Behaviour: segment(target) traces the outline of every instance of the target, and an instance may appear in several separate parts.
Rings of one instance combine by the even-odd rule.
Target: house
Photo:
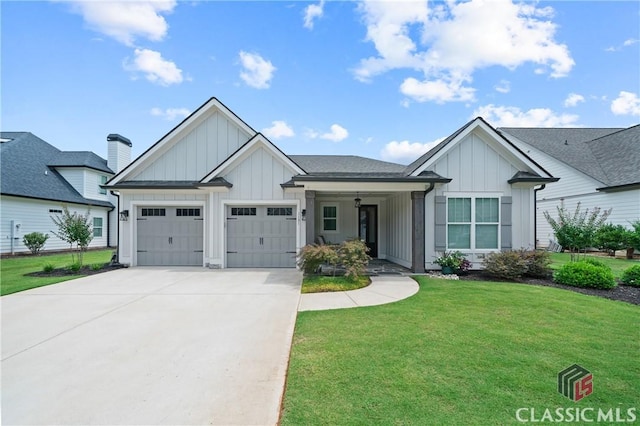
[[[196,265],[214,268],[252,267],[295,267],[295,257],[301,246],[321,240],[337,243],[350,238],[360,238],[368,244],[373,257],[390,260],[418,272],[437,267],[433,262],[438,253],[447,250],[462,250],[477,268],[488,252],[534,246],[534,220],[535,188],[558,180],[479,117],[470,121],[433,149],[408,166],[355,156],[287,155],[215,98],[211,98],[109,181],[104,187],[119,194],[119,262],[132,265]]]
[[[56,237],[51,231],[57,229],[51,217],[61,213],[64,205],[72,212],[86,213],[89,208],[93,234],[90,247],[108,247],[117,245],[117,219],[115,207],[115,197],[107,192],[103,185],[130,161],[131,141],[114,133],[108,136],[108,161],[89,151],[62,151],[29,132],[1,132],[0,139],[1,173],[0,192],[1,213],[0,218],[0,246],[2,254],[10,254],[28,251],[22,240],[23,235],[33,232],[39,232],[50,235],[43,250],[54,250],[69,249],[68,244]]]
[[[564,206],[572,213],[579,201],[583,210],[598,207],[605,209],[612,209],[608,222],[629,227],[629,222],[640,219],[640,124],[627,128],[502,128],[498,129],[501,134],[555,176],[561,177],[561,181],[537,193],[537,202],[536,215],[538,244],[545,247],[554,237],[553,231],[544,217],[544,211],[549,212],[553,217],[557,217],[557,207]]]

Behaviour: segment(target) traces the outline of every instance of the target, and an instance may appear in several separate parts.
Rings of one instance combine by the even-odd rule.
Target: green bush
[[[545,278],[551,276],[551,268],[550,270],[551,258],[550,253],[546,251],[534,250],[522,250],[518,253],[525,261],[527,265],[527,269],[524,275],[536,278]]]
[[[554,274],[554,281],[560,284],[578,287],[591,288],[610,289],[616,286],[616,282],[612,270],[607,266],[598,266],[589,261],[579,261],[564,265]]]
[[[320,245],[310,244],[301,249],[298,259],[298,266],[302,269],[305,274],[312,274],[317,273],[322,265],[326,263],[334,266],[334,273],[335,271],[335,266],[338,262],[339,258],[334,246],[328,245]]]
[[[631,241],[634,233],[621,225],[614,225],[610,223],[604,225],[597,229],[594,235],[594,243],[597,248],[608,251],[609,255],[614,256],[616,250],[624,250],[631,246]]]
[[[98,271],[102,269],[104,266],[105,265],[101,263],[91,264],[91,269],[94,271]]]
[[[351,280],[355,281],[366,272],[366,266],[371,258],[367,253],[369,250],[365,243],[358,239],[343,241],[338,250],[339,262],[345,267],[345,276]]]
[[[73,272],[78,272],[82,268],[82,264],[79,262],[75,262],[68,266],[68,269]]]
[[[44,246],[49,236],[45,234],[38,232],[33,232],[23,236],[23,242],[26,247],[30,250],[33,255],[37,255]]]
[[[527,262],[523,257],[520,252],[514,251],[491,253],[486,256],[483,262],[485,272],[494,277],[506,279],[517,279],[522,277],[527,272],[528,268]]]
[[[623,271],[621,278],[622,283],[629,286],[640,287],[640,265],[635,265]]]
[[[47,263],[43,265],[43,272],[48,273],[50,273],[54,271],[55,267],[52,263]]]
[[[596,258],[592,257],[585,257],[582,261],[598,267],[605,268],[610,268],[609,266],[602,261]]]

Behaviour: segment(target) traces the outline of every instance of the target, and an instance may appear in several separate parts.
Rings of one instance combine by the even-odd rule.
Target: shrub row
[[[508,279],[517,279],[526,276],[537,278],[543,278],[548,277],[551,273],[549,266],[551,262],[550,255],[547,251],[525,250],[519,250],[517,251],[511,251],[492,253],[486,256],[483,262],[485,273],[497,278]]]
[[[366,267],[370,259],[371,259],[367,253],[369,250],[365,243],[357,239],[345,241],[339,245],[308,245],[302,248],[298,260],[298,264],[305,274],[312,274],[317,273],[323,264],[328,264],[332,266],[335,273],[336,266],[341,264],[345,269],[345,276],[350,279],[355,280],[366,272]]]

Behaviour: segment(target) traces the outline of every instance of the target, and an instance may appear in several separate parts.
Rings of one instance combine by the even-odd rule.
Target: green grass
[[[363,308],[325,311],[300,312],[297,319],[283,408],[282,425],[371,425],[516,424],[515,411],[521,407],[534,407],[541,415],[545,408],[570,407],[622,408],[624,414],[627,408],[637,406],[640,386],[639,340],[640,307],[554,288],[520,284],[467,281],[451,281],[419,277],[420,290],[414,297],[392,304]],[[575,404],[556,391],[557,373],[576,362],[594,374],[594,393]]]
[[[353,281],[345,278],[344,276],[338,276],[334,277],[330,276],[305,276],[302,283],[301,293],[308,293],[329,292],[353,290],[365,287],[371,283],[370,278],[367,276],[358,277],[358,279]]]
[[[55,276],[49,277],[34,277],[24,276],[28,273],[43,271],[46,265],[53,265],[54,268],[68,267],[72,264],[70,252],[59,254],[32,256],[24,256],[0,259],[1,295],[5,295],[29,289],[48,285],[80,277],[81,275],[76,275],[59,277]],[[113,250],[109,250],[89,251],[84,254],[84,264],[107,263],[111,258]]]
[[[587,254],[589,256],[593,257],[611,267],[612,270],[616,279],[620,279],[623,271],[633,265],[640,264],[640,260],[634,259],[635,260],[630,260],[619,258],[615,258],[607,256],[595,256]],[[551,253],[552,264],[550,265],[553,270],[559,269],[563,265],[571,262],[570,253]],[[581,259],[584,255],[580,255]]]

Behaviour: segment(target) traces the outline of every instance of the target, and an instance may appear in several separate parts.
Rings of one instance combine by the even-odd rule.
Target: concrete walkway
[[[367,287],[355,290],[339,292],[302,294],[300,300],[298,311],[304,311],[339,309],[378,305],[390,303],[407,298],[415,294],[419,289],[417,282],[409,277],[403,276],[376,276],[371,277],[372,283]]]
[[[301,273],[293,269],[249,270],[208,270],[204,268],[143,268],[139,267],[109,272],[1,297],[2,333],[1,395],[2,423],[9,425],[273,425],[277,423],[300,293]]]

